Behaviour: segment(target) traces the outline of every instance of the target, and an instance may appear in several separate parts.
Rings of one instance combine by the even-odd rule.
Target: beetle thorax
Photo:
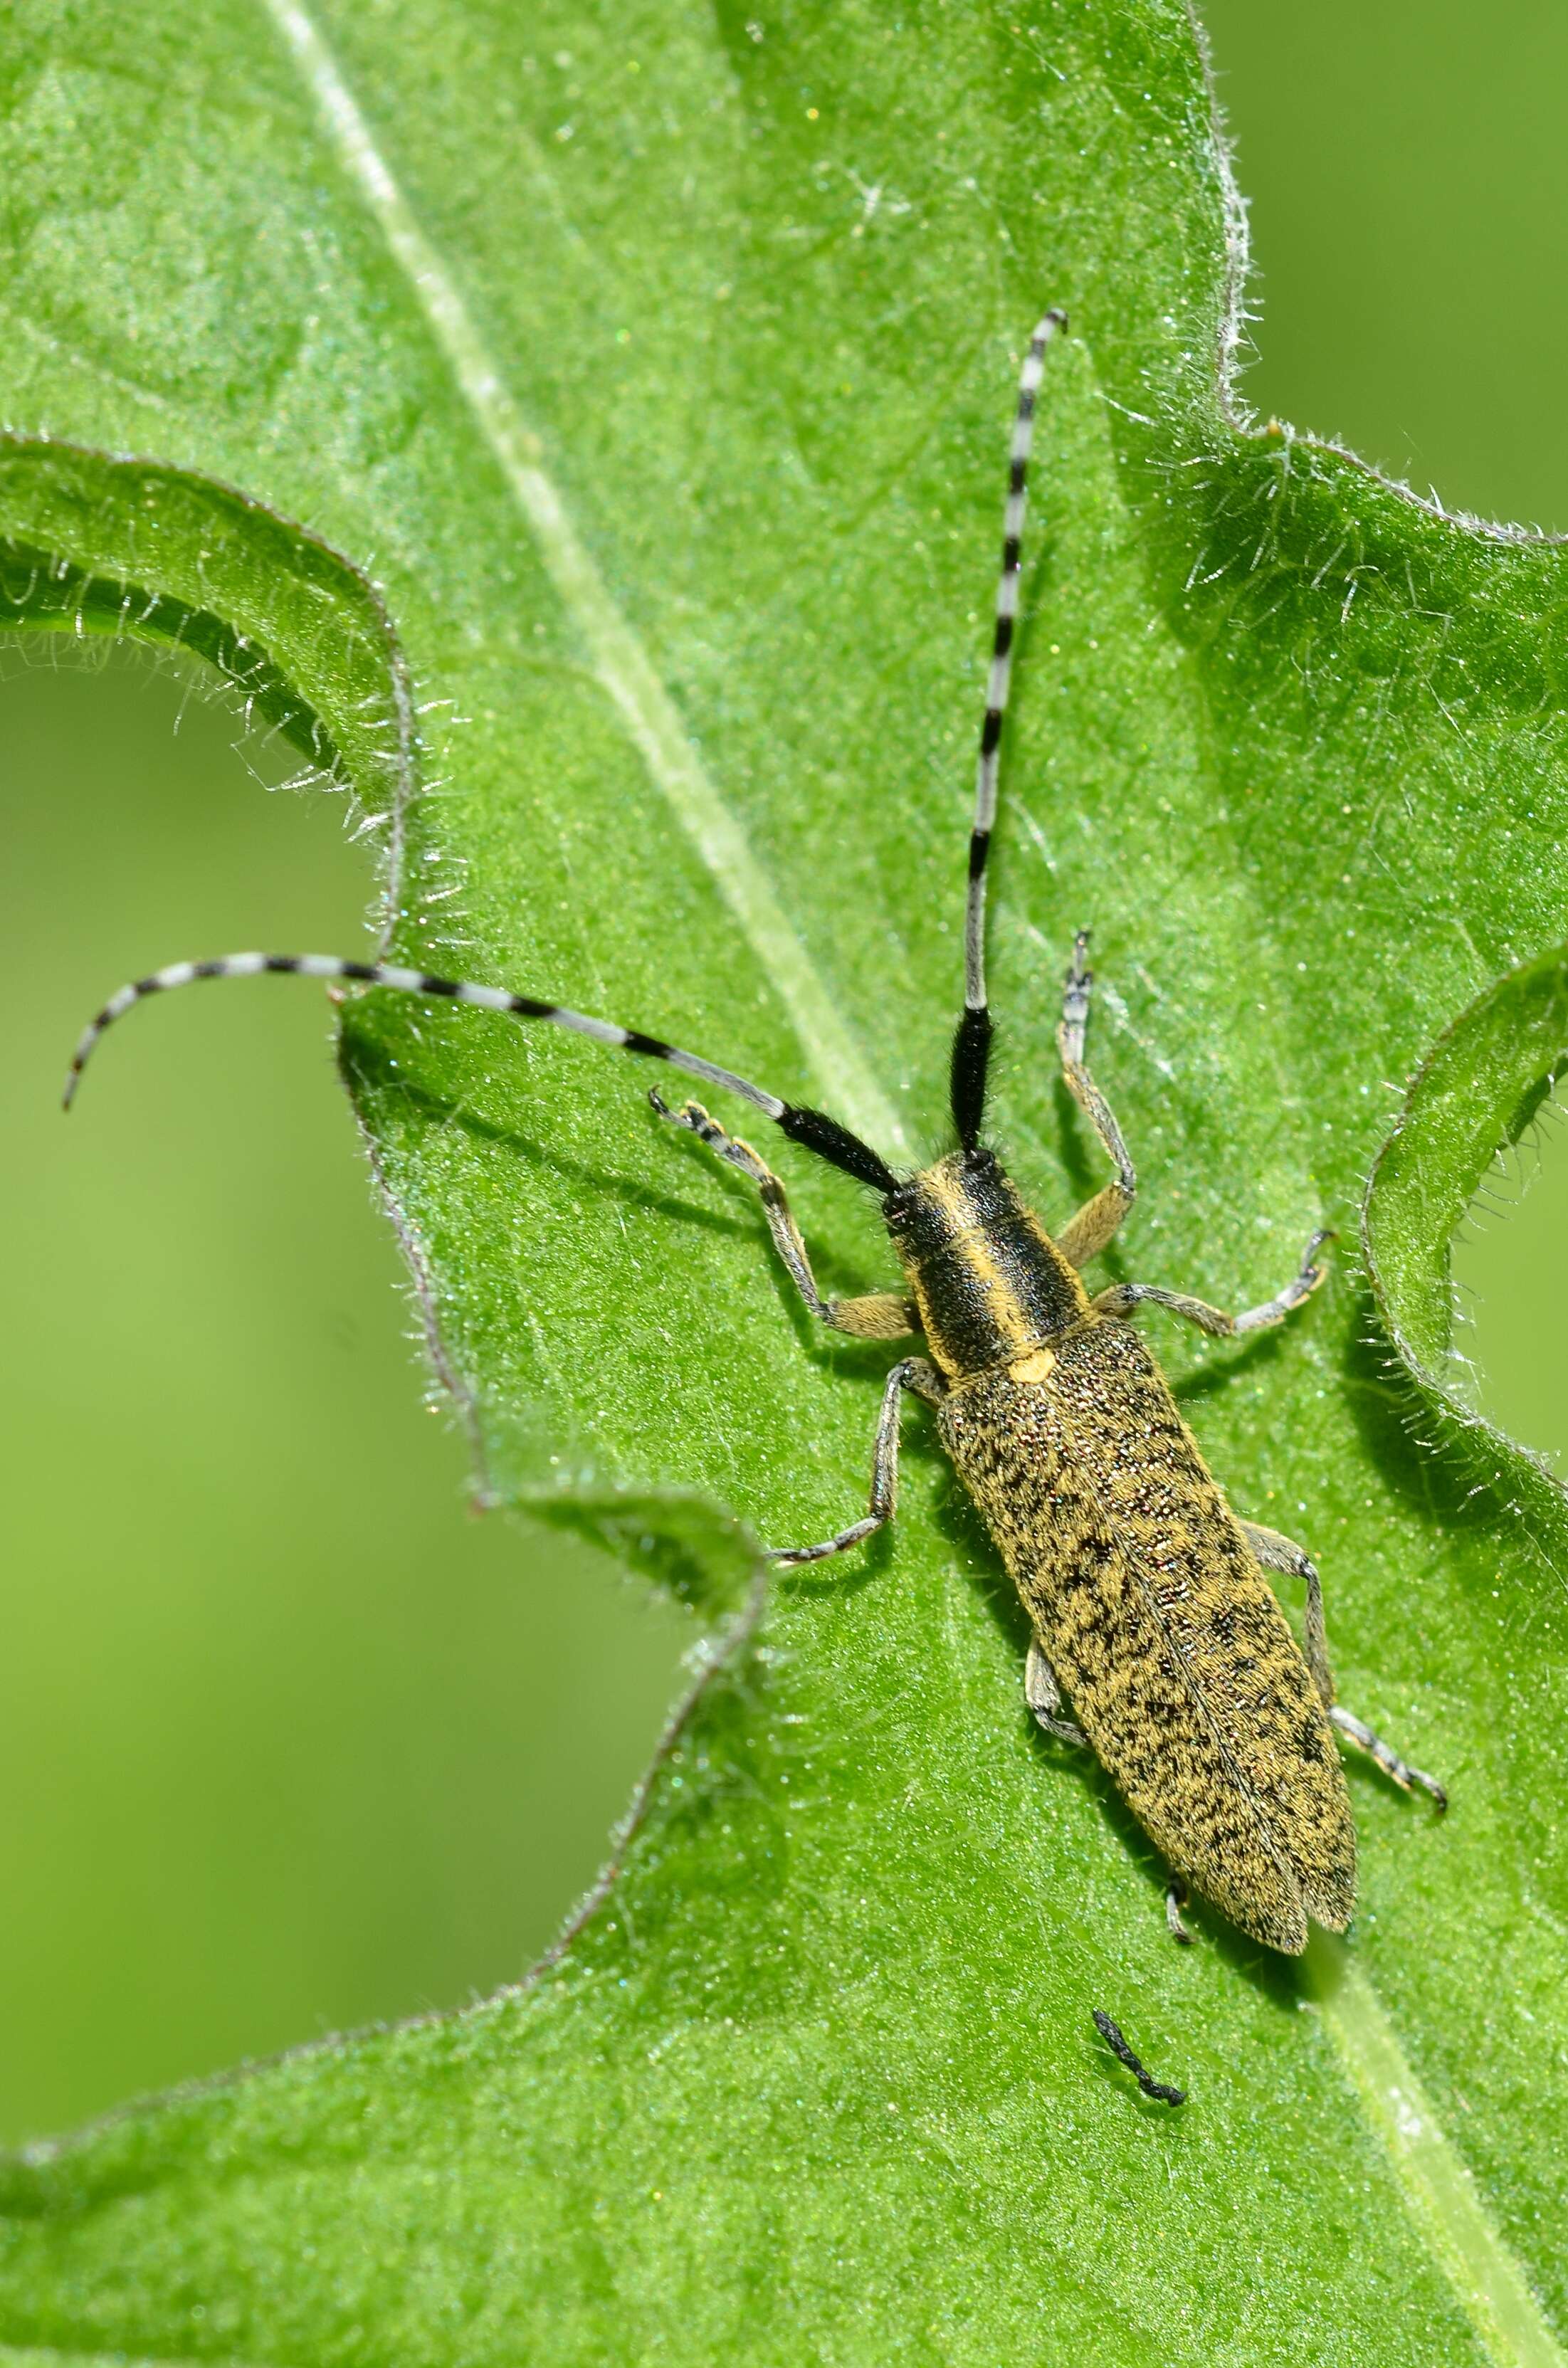
[[[930,1352],[949,1381],[1023,1361],[1086,1315],[1088,1303],[1082,1282],[1004,1173],[994,1153],[956,1153],[911,1178],[883,1202],[883,1217],[916,1300]]]

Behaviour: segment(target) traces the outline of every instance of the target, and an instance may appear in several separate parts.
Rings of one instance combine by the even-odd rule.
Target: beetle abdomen
[[[949,1452],[986,1520],[1090,1743],[1165,1858],[1246,1932],[1287,1953],[1304,1947],[1307,1918],[1341,1930],[1355,1906],[1355,1833],[1333,1733],[1295,1638],[1146,1347],[1124,1323],[1098,1318],[1015,1365],[959,1383],[943,1401],[939,1423]]]

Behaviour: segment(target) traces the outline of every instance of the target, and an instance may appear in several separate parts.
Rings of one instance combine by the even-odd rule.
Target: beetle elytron
[[[649,1036],[506,990],[336,957],[244,954],[168,967],[119,991],[81,1037],[65,1089],[67,1104],[98,1035],[142,997],[196,980],[278,972],[389,987],[563,1026],[603,1044],[657,1060],[749,1101],[792,1140],[876,1191],[904,1277],[901,1291],[824,1301],[781,1184],[758,1155],[693,1102],[653,1105],[756,1182],[777,1251],[812,1313],[837,1331],[875,1339],[923,1335],[928,1356],[902,1360],[889,1372],[878,1426],[869,1512],[827,1542],[776,1552],[779,1564],[812,1563],[851,1548],[893,1516],[901,1401],[907,1391],[933,1405],[942,1441],[983,1514],[1033,1622],[1024,1692],[1043,1728],[1094,1750],[1170,1865],[1169,1926],[1185,1941],[1179,1906],[1190,1883],[1253,1938],[1288,1953],[1304,1948],[1309,1921],[1343,1930],[1356,1901],[1355,1834],[1334,1730],[1350,1736],[1403,1787],[1444,1793],[1335,1701],[1317,1570],[1300,1547],[1232,1514],[1130,1316],[1152,1302],[1222,1338],[1279,1325],[1321,1281],[1315,1234],[1297,1273],[1275,1297],[1235,1316],[1158,1286],[1121,1284],[1089,1299],[1080,1269],[1110,1242],[1135,1199],[1135,1172],[1115,1117],[1084,1064],[1091,982],[1081,932],[1068,969],[1058,1039],[1063,1078],[1108,1155],[1116,1178],[1051,1237],[981,1141],[991,1034],[985,981],[986,857],[996,807],[998,750],[1008,691],[1032,418],[1049,343],[1066,324],[1051,312],[1036,328],[1024,361],[1012,439],[1001,578],[970,847],[963,1013],[952,1045],[951,1101],[959,1149],[907,1178],[826,1114],[790,1104],[729,1070]],[[1296,1573],[1307,1586],[1304,1656],[1262,1574],[1266,1568]]]

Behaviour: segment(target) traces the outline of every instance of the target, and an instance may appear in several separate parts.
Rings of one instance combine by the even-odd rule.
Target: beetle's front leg
[[[1114,1286],[1098,1295],[1092,1304],[1096,1314],[1129,1315],[1136,1306],[1146,1304],[1160,1306],[1184,1318],[1212,1337],[1232,1338],[1278,1326],[1318,1288],[1326,1269],[1315,1262],[1315,1253],[1324,1242],[1335,1237],[1330,1229],[1317,1231],[1309,1241],[1298,1273],[1271,1299],[1233,1316],[1198,1298],[1157,1286],[1128,1283]]]
[[[874,1444],[872,1482],[867,1515],[824,1543],[800,1548],[769,1550],[768,1559],[784,1567],[824,1560],[846,1551],[868,1538],[892,1518],[896,1501],[901,1396],[907,1389],[935,1404],[945,1393],[939,1375],[925,1360],[912,1358],[893,1367],[888,1376]]]
[[[1268,1527],[1244,1521],[1240,1525],[1262,1568],[1288,1572],[1304,1579],[1306,1591],[1304,1638],[1308,1664],[1331,1724],[1369,1754],[1386,1773],[1407,1792],[1420,1787],[1432,1797],[1439,1810],[1447,1809],[1447,1793],[1439,1782],[1408,1762],[1360,1719],[1335,1702],[1336,1689],[1327,1652],[1324,1600],[1320,1576],[1312,1559],[1289,1538]]]
[[[858,1338],[895,1338],[921,1331],[918,1314],[909,1298],[895,1292],[876,1292],[847,1300],[824,1299],[815,1281],[805,1243],[789,1204],[784,1185],[750,1144],[728,1133],[699,1103],[689,1101],[677,1110],[668,1107],[656,1090],[650,1090],[649,1100],[658,1115],[694,1133],[699,1140],[758,1185],[764,1212],[777,1250],[810,1312],[831,1327]]]
[[[1093,976],[1085,962],[1090,932],[1079,931],[1064,983],[1062,1012],[1056,1037],[1064,1083],[1089,1120],[1118,1172],[1116,1179],[1083,1206],[1056,1236],[1057,1247],[1074,1268],[1080,1268],[1108,1245],[1131,1206],[1136,1193],[1136,1173],[1119,1125],[1104,1096],[1085,1065],[1085,1038]]]

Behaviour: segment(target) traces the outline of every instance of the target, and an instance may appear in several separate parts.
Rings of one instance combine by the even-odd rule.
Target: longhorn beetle
[[[195,981],[273,972],[391,988],[553,1024],[668,1065],[751,1104],[792,1141],[875,1191],[903,1275],[902,1290],[824,1301],[782,1185],[758,1153],[691,1100],[674,1110],[653,1090],[652,1106],[756,1183],[776,1249],[811,1313],[837,1332],[874,1340],[922,1335],[929,1356],[903,1358],[888,1372],[876,1434],[868,1513],[823,1543],[773,1551],[778,1565],[810,1564],[851,1549],[893,1517],[902,1398],[910,1392],[934,1406],[940,1437],[995,1542],[1033,1623],[1023,1692],[1041,1728],[1097,1755],[1172,1869],[1165,1911],[1174,1938],[1189,1940],[1179,1912],[1190,1883],[1251,1937],[1289,1954],[1304,1948],[1309,1919],[1341,1931],[1356,1901],[1356,1838],[1334,1730],[1350,1737],[1397,1782],[1446,1804],[1443,1790],[1335,1701],[1318,1570],[1303,1550],[1273,1530],[1238,1520],[1211,1476],[1155,1361],[1128,1320],[1147,1302],[1224,1338],[1279,1325],[1322,1281],[1314,1233],[1297,1273],[1275,1296],[1235,1315],[1158,1285],[1119,1284],[1089,1298],[1080,1271],[1114,1236],[1135,1201],[1135,1171],[1115,1116],[1084,1064],[1092,979],[1081,930],[1066,974],[1058,1041],[1062,1076],[1115,1168],[1115,1178],[1050,1236],[981,1139],[992,1031],[985,983],[986,862],[997,803],[998,752],[1008,694],[1033,415],[1049,345],[1066,324],[1054,310],[1037,325],[1024,359],[1011,442],[1001,572],[969,853],[963,1009],[951,1047],[950,1099],[959,1149],[904,1177],[843,1125],[663,1040],[506,989],[333,956],[245,953],[169,966],[118,991],[81,1036],[65,1087],[66,1106],[100,1033],[143,997]],[[1290,1572],[1305,1581],[1304,1655],[1262,1574]]]

